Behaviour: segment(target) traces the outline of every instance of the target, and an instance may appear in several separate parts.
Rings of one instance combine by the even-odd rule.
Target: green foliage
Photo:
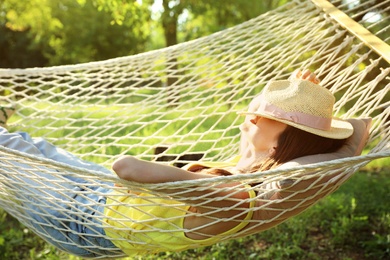
[[[105,0],[32,0],[28,1],[10,0],[2,0],[0,4],[0,49],[5,51],[0,51],[0,67],[19,68],[39,66],[47,66],[80,63],[130,55],[153,49],[164,47],[167,42],[174,44],[178,42],[190,40],[230,27],[254,17],[286,2],[285,0],[262,1],[252,0],[247,1],[217,0],[211,2],[205,0],[199,1],[191,0],[171,1],[167,0],[161,1],[162,6],[157,6],[158,1],[149,0],[137,1]],[[153,3],[157,8],[152,10]]]
[[[6,67],[25,67],[31,64],[22,61],[27,60],[34,60],[31,54],[40,55],[40,63],[30,65],[46,66],[78,63],[101,60],[144,52],[146,43],[149,39],[151,18],[150,11],[146,4],[128,4],[119,7],[124,20],[119,24],[113,22],[112,12],[101,10],[93,4],[92,0],[79,1],[73,0],[33,0],[29,1],[5,0],[1,7],[6,16],[0,16],[0,31],[8,32],[8,36],[15,35],[16,46],[23,44],[24,48],[14,48],[15,43],[9,41],[8,37],[4,39],[0,35],[0,47],[18,51],[23,55],[18,56],[4,52],[0,55],[7,58],[8,63],[3,61],[0,65]]]
[[[9,67],[13,68],[20,67],[34,67],[41,66],[48,62],[41,51],[37,48],[29,46],[31,44],[31,40],[27,32],[12,30],[9,28],[0,26],[0,63],[0,67]],[[29,52],[27,60],[26,58],[26,52]]]
[[[115,57],[133,54],[145,51],[144,47],[145,43],[148,39],[150,33],[147,27],[149,21],[150,11],[144,6],[137,5],[132,8],[123,7],[124,13],[124,22],[120,25],[112,23],[112,18],[110,13],[103,11],[98,11],[93,5],[91,1],[87,1],[82,5],[77,4],[74,0],[62,0],[61,3],[56,3],[56,5],[60,4],[61,8],[53,9],[53,15],[62,23],[62,28],[55,33],[50,40],[50,45],[54,51],[53,53],[46,53],[50,60],[51,64],[75,63],[86,62],[94,60],[102,60]]]
[[[86,62],[133,54],[164,46],[163,37],[164,33],[161,13],[153,14],[150,7],[154,0],[133,1],[111,0],[1,0],[0,5],[0,67],[25,67],[44,66]],[[177,253],[168,252],[155,256],[140,257],[140,259],[386,259],[390,258],[390,200],[388,189],[390,182],[390,161],[380,160],[354,176],[336,192],[302,214],[272,229],[256,235],[219,244],[209,247]],[[169,15],[177,18],[178,41],[186,41],[212,33],[240,23],[286,2],[286,0],[275,1],[219,0],[210,1],[182,0],[180,1],[166,1],[171,8],[166,10]],[[59,251],[36,236],[0,208],[0,259],[79,259]],[[79,119],[75,125],[81,128],[89,122]],[[176,126],[172,124],[172,129],[166,129],[167,135],[175,131]],[[148,131],[154,131],[153,127],[138,134],[148,135]],[[80,113],[73,116],[83,118],[87,115]],[[121,151],[113,150],[110,154],[117,154]],[[199,75],[211,72],[199,71]],[[81,130],[77,135],[85,135]],[[91,145],[90,149],[100,149]],[[189,125],[187,131],[195,126]],[[58,131],[58,135],[67,134]],[[205,57],[205,62],[211,62]],[[373,75],[379,74],[374,70]]]
[[[273,9],[286,3],[286,0],[263,1],[251,0],[243,0],[239,1],[235,0],[211,1],[206,0],[200,1],[189,0],[185,1],[180,1],[183,6],[184,4],[183,13],[186,18],[185,21],[179,24],[179,41],[187,41],[222,30],[256,17],[261,14]]]

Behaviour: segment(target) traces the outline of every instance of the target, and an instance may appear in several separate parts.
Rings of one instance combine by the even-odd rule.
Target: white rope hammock
[[[243,184],[239,187],[224,188],[233,192],[244,189],[255,189],[257,196],[244,202],[261,201],[248,211],[264,212],[264,220],[247,219],[250,225],[238,232],[216,236],[219,242],[252,234],[272,227],[299,213],[336,189],[361,167],[373,160],[390,156],[390,78],[389,57],[380,53],[390,38],[383,38],[382,47],[374,48],[359,37],[359,32],[352,33],[340,26],[337,16],[328,14],[309,1],[297,0],[242,24],[215,34],[171,47],[132,56],[91,63],[45,68],[15,69],[0,69],[1,104],[16,104],[17,110],[8,123],[10,130],[26,131],[32,136],[41,137],[85,160],[92,161],[108,169],[114,160],[121,154],[130,154],[146,160],[156,160],[180,166],[193,160],[211,161],[224,161],[238,154],[239,126],[242,120],[235,112],[243,109],[270,79],[286,79],[296,68],[310,68],[315,71],[324,86],[330,88],[336,97],[335,114],[342,117],[372,117],[373,121],[368,146],[369,152],[364,155],[287,169],[278,169],[260,173],[219,177],[203,180],[146,185],[119,180],[114,174],[91,167],[85,168],[69,165],[51,158],[43,158],[0,146],[0,206],[40,236],[63,250],[75,254],[72,248],[77,247],[91,253],[84,256],[100,258],[124,256],[120,249],[91,242],[91,237],[98,239],[102,234],[98,231],[113,222],[120,223],[109,228],[123,237],[104,237],[116,244],[127,243],[134,245],[135,254],[177,250],[171,247],[162,248],[156,234],[170,232],[169,237],[177,237],[188,231],[176,225],[174,231],[152,226],[147,222],[156,220],[148,205],[161,211],[170,207],[181,209],[187,190],[205,192],[202,196],[194,197],[194,206],[227,198],[212,198],[206,191],[214,192],[212,186],[239,180]],[[149,215],[149,219],[137,222],[137,228],[128,224],[124,215],[109,219],[97,207],[109,207],[122,205]],[[116,198],[127,189],[145,194],[143,204],[129,205]],[[277,200],[270,200],[269,195],[281,191],[280,186],[274,184],[293,179],[297,186],[284,190],[290,194]],[[215,223],[232,220],[215,218],[215,212],[230,209],[215,206],[205,218],[214,218]],[[72,223],[79,224],[89,230],[78,233],[71,228]],[[178,221],[176,217],[158,218],[162,222]],[[102,204],[98,197],[110,198],[111,204]],[[386,28],[373,34],[382,39]],[[162,198],[172,203],[164,205],[157,201]],[[80,197],[87,203],[82,207],[78,206]],[[251,188],[244,183],[262,183]],[[140,198],[137,194],[129,193],[128,198]],[[387,25],[390,18],[383,15],[382,19]],[[366,3],[353,8],[367,9]],[[375,28],[372,24],[366,28],[372,32]],[[193,216],[198,213],[187,212],[185,216]],[[190,232],[202,234],[201,228]],[[113,183],[121,183],[122,187],[113,187]],[[385,0],[383,6],[389,6],[390,0]],[[84,179],[81,185],[75,178]]]

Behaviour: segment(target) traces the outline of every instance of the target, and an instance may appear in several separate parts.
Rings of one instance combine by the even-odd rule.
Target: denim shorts
[[[18,170],[17,174],[9,174],[8,178],[12,183],[16,199],[22,204],[20,211],[24,212],[19,219],[41,237],[61,250],[79,256],[87,258],[103,256],[112,257],[124,256],[123,252],[112,243],[106,236],[102,224],[106,199],[105,194],[111,192],[112,184],[103,182],[93,183],[76,175],[62,176],[58,175],[56,171],[43,166],[31,170],[29,165],[18,162],[16,166]],[[0,145],[22,152],[78,167],[98,171],[107,174],[112,174],[109,170],[99,165],[82,160],[71,154],[55,146],[41,138],[31,138],[26,132],[10,133],[0,126]],[[33,172],[33,174],[39,178],[31,178]]]

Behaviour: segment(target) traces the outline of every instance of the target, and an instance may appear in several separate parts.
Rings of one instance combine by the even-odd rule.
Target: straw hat
[[[324,137],[335,139],[342,139],[347,138],[353,134],[353,126],[348,122],[338,118],[334,118],[332,114],[335,98],[329,90],[321,86],[307,80],[297,79],[288,79],[290,80],[272,81],[268,83],[258,98],[260,104],[256,111],[239,112],[240,114],[255,115],[275,120],[308,132]]]

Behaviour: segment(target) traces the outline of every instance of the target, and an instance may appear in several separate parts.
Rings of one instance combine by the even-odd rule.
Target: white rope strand
[[[390,69],[385,57],[377,54],[363,41],[309,1],[295,0],[282,7],[232,28],[199,39],[163,49],[136,55],[96,62],[46,68],[14,69],[0,69],[1,105],[16,104],[16,111],[7,123],[10,130],[26,131],[36,137],[41,137],[85,160],[96,162],[97,166],[88,165],[84,167],[59,161],[51,153],[46,157],[22,152],[12,147],[0,147],[0,206],[40,236],[62,250],[76,254],[74,250],[89,252],[91,257],[100,258],[125,256],[124,252],[108,243],[134,245],[134,250],[144,253],[153,253],[171,248],[159,242],[158,235],[168,233],[171,238],[181,239],[183,233],[206,237],[218,237],[218,242],[266,230],[298,214],[338,188],[355,172],[373,160],[390,157]],[[178,182],[143,184],[121,180],[110,170],[111,164],[119,155],[130,154],[142,159],[158,161],[164,164],[180,165],[199,160],[206,162],[224,161],[238,154],[241,118],[237,116],[271,79],[285,79],[297,68],[309,68],[315,71],[324,87],[328,88],[336,95],[335,114],[344,117],[372,117],[373,121],[368,144],[364,155],[300,166],[254,173]],[[189,211],[187,206],[201,206],[209,210],[201,216],[209,221],[189,231],[176,223],[185,217],[199,216],[198,212]],[[204,228],[223,223],[247,223],[246,227],[236,232],[219,235],[206,234]],[[177,210],[175,215],[164,218],[154,212],[155,207],[162,211]],[[256,194],[251,198],[240,200],[231,197],[243,191]],[[376,7],[370,3],[353,7],[349,12],[361,12],[361,8],[372,10]],[[131,208],[134,214],[141,214],[145,218],[139,219],[123,214],[123,208]],[[237,215],[221,218],[220,212],[236,210]],[[159,228],[152,222],[157,220],[174,229]],[[239,183],[226,188],[220,184]],[[254,213],[256,217],[245,219],[246,215]],[[222,202],[227,203],[227,207],[215,206]],[[127,202],[138,199],[138,205]],[[189,191],[196,195],[189,198]],[[111,209],[113,215],[105,214]],[[253,203],[253,208],[244,206]]]

